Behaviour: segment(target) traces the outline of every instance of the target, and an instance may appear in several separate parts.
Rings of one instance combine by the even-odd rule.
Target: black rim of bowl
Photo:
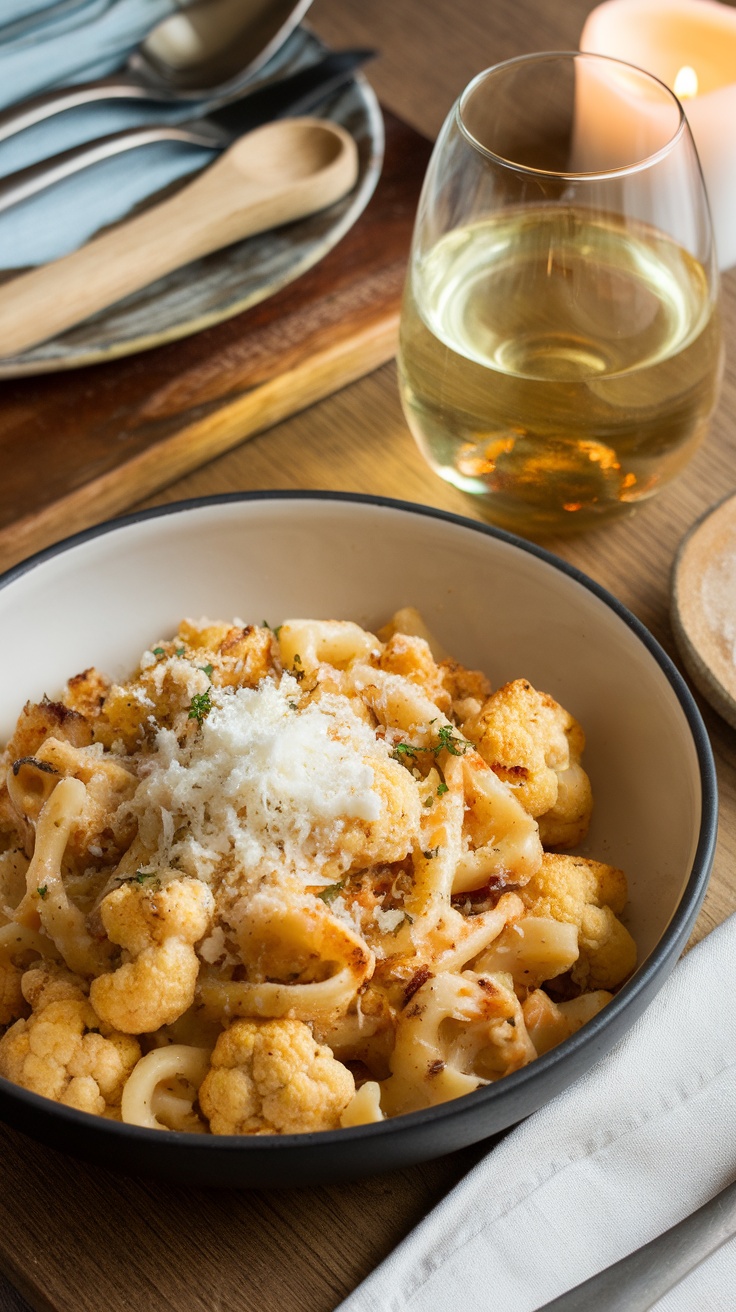
[[[604,1010],[558,1047],[501,1080],[448,1102],[368,1125],[309,1134],[257,1136],[257,1151],[282,1152],[311,1145],[342,1145],[346,1150],[350,1142],[395,1135],[410,1124],[417,1127],[462,1116],[464,1106],[491,1103],[497,1090],[521,1092],[532,1081],[540,1080],[564,1060],[574,1069],[575,1055],[596,1043],[600,1032],[638,1000],[684,947],[706,891],[714,857],[717,832],[717,783],[712,749],[702,717],[682,675],[653,635],[614,595],[568,562],[542,547],[492,525],[419,503],[359,493],[291,489],[225,493],[183,500],[134,512],[92,526],[37,552],[0,575],[0,590],[51,558],[95,538],[144,521],[218,505],[274,501],[351,503],[401,512],[442,521],[503,542],[538,558],[567,576],[605,603],[643,643],[671,685],[688,723],[696,750],[701,780],[701,816],[698,842],[690,874],[677,908],[658,944]],[[247,1152],[254,1142],[249,1136],[215,1136],[207,1134],[162,1135],[160,1131],[97,1118],[46,1099],[0,1077],[3,1091],[37,1112],[46,1112],[63,1123],[138,1142],[165,1150],[185,1147],[219,1153]]]

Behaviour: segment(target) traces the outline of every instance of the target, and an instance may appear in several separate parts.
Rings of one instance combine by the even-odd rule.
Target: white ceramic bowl
[[[182,616],[278,622],[288,617],[349,618],[375,630],[400,606],[415,605],[445,648],[466,665],[486,670],[495,686],[522,675],[561,702],[582,723],[588,740],[584,761],[593,785],[596,808],[584,852],[625,869],[630,883],[629,927],[639,946],[640,968],[608,1007],[576,1036],[520,1072],[458,1101],[379,1125],[321,1135],[249,1140],[160,1134],[103,1121],[61,1108],[0,1080],[0,1116],[43,1139],[119,1166],[215,1184],[279,1183],[379,1170],[439,1154],[501,1130],[544,1102],[606,1051],[649,1001],[682,950],[702,900],[713,858],[717,804],[713,760],[704,726],[684,681],[655,640],[616,600],[575,570],[539,548],[482,525],[417,505],[328,493],[265,493],[236,495],[165,507],[99,526],[42,553],[0,578],[0,740],[6,739],[25,700],[58,693],[66,678],[93,663],[113,676],[125,674],[150,642],[173,631]]]

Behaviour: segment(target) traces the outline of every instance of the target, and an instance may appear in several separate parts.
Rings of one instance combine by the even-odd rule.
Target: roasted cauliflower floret
[[[9,795],[7,777],[17,762],[33,758],[47,738],[54,737],[78,747],[88,746],[92,740],[92,730],[84,716],[62,704],[45,699],[38,703],[27,702],[17,721],[13,735],[0,755],[0,847],[5,846],[4,836],[11,836],[12,842],[26,847],[29,856],[33,848],[32,827],[20,816]]]
[[[30,1018],[17,1020],[0,1040],[0,1075],[31,1091],[68,1106],[99,1115],[114,1114],[120,1103],[123,1087],[141,1054],[138,1042],[129,1036],[109,1028],[97,1014],[87,998],[82,981],[63,969],[44,963],[25,972],[22,981],[23,994],[32,1011]]]
[[[135,791],[137,780],[132,771],[115,759],[103,755],[99,747],[90,747],[81,750],[72,748],[63,740],[50,736],[39,749],[36,758],[39,767],[57,771],[57,776],[79,778],[85,785],[86,792],[83,809],[70,834],[69,841],[69,853],[80,861],[89,859],[89,849],[97,847],[107,857],[118,858],[130,843],[134,834],[134,827],[129,818],[117,819],[118,812],[124,802],[130,799]]]
[[[90,667],[68,680],[66,688],[62,696],[62,701],[65,706],[81,715],[88,721],[93,721],[99,714],[102,705],[110,687],[110,680],[94,667]]]
[[[627,900],[626,876],[620,869],[586,858],[546,853],[538,872],[521,891],[521,896],[533,917],[547,917],[577,926],[579,955],[571,971],[573,982],[587,990],[611,989],[621,983],[636,965],[636,946],[629,932],[617,917],[623,910]]]
[[[243,628],[225,624],[201,627],[185,620],[180,626],[174,646],[179,647],[181,640],[196,653],[195,662],[206,656],[212,668],[211,678],[214,685],[256,687],[265,678],[280,672],[280,662],[277,638],[269,627],[248,625]]]
[[[279,673],[281,668],[278,645],[274,633],[266,627],[200,623],[184,620],[175,638],[162,641],[145,653],[135,674],[122,685],[114,684],[107,691],[94,719],[94,739],[108,748],[121,741],[128,752],[135,751],[158,728],[175,728],[178,734],[196,733],[197,717],[191,718],[190,712],[194,698],[206,696],[212,687],[257,687],[265,677]]]
[[[84,716],[64,704],[45,699],[38,703],[27,702],[17,722],[12,738],[8,742],[5,754],[9,763],[21,758],[33,757],[43,742],[50,737],[61,739],[77,747],[88,746],[92,740],[92,731]]]
[[[335,1059],[330,1049],[317,1043],[307,1025],[298,1020],[280,1019],[264,1021],[237,1020],[219,1038],[212,1053],[211,1068],[199,1090],[200,1106],[214,1134],[245,1134],[300,1133],[339,1128],[341,1115],[355,1093],[354,1079],[348,1069]]]
[[[401,861],[419,839],[421,819],[421,801],[417,784],[413,777],[399,762],[377,756],[366,759],[373,772],[372,791],[380,801],[379,816],[372,820],[347,819],[339,837],[339,848],[335,855],[335,868],[344,870],[349,856],[351,870],[361,869],[379,862]]]
[[[481,671],[469,668],[452,659],[448,658],[438,663],[444,685],[450,693],[454,701],[472,698],[482,702],[491,695],[492,689],[490,682],[486,675]]]
[[[25,1015],[28,1009],[21,986],[23,970],[10,961],[0,956],[0,1028],[8,1025],[13,1021]]]
[[[445,713],[450,711],[452,699],[444,683],[441,670],[434,660],[428,642],[420,637],[396,633],[389,640],[379,657],[379,668],[388,672],[402,676],[420,687],[429,698]]]
[[[580,762],[585,742],[583,731],[577,721],[550,696],[535,689],[526,680],[520,679],[501,687],[485,701],[478,714],[463,723],[463,731],[476,745],[481,755],[499,777],[513,786],[522,805],[538,821],[541,841],[545,847],[572,847],[587,833],[592,807],[592,793],[589,780]]]
[[[206,935],[212,922],[214,899],[208,886],[196,879],[174,879],[162,886],[156,878],[151,878],[149,887],[144,883],[128,882],[105,896],[100,908],[101,919],[109,939],[123,948],[125,960],[114,972],[100,976],[91,983],[90,998],[99,1015],[109,1024],[129,1034],[150,1032],[172,1023],[190,1007],[194,999],[199,963],[193,945]]]

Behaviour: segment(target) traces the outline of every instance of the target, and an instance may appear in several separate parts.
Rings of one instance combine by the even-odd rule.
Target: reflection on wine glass
[[[695,149],[681,106],[666,86],[637,68],[601,56],[552,52],[511,60],[479,75],[463,93],[442,129],[430,163],[419,206],[401,320],[399,363],[401,398],[409,424],[423,453],[442,478],[481,498],[491,520],[528,536],[581,529],[630,511],[679,473],[702,439],[717,398],[721,369],[718,281],[707,202]]]

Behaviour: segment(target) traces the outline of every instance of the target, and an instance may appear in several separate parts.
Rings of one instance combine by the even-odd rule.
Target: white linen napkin
[[[644,1015],[621,1042],[593,1070],[507,1135],[341,1305],[339,1312],[531,1312],[635,1250],[701,1206],[736,1176],[736,1014],[732,995],[736,945],[736,915],[696,946],[678,965]],[[657,1312],[732,1312],[736,1306],[736,1240],[731,1240],[656,1304]]]

